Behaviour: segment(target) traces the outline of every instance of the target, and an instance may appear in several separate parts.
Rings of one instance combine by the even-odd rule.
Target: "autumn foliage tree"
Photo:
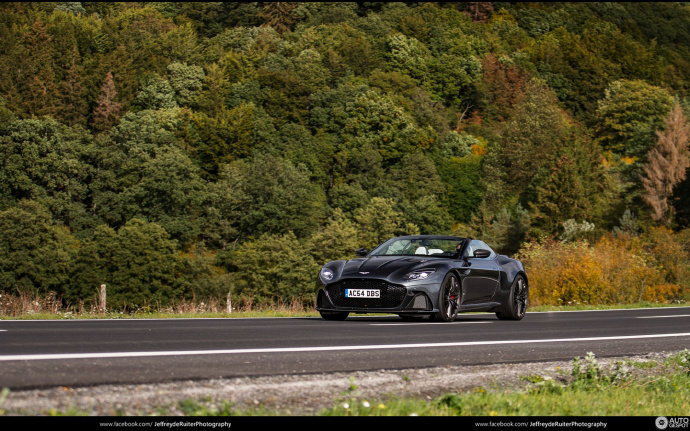
[[[108,72],[102,86],[93,112],[93,116],[91,125],[96,131],[100,132],[108,130],[116,123],[119,118],[122,105],[115,100],[117,95],[113,78],[112,72]]]
[[[644,173],[641,178],[644,189],[643,199],[650,206],[652,218],[657,221],[669,224],[672,219],[672,213],[673,207],[669,205],[669,199],[673,193],[674,186],[685,179],[687,169],[690,165],[690,158],[688,152],[690,129],[680,104],[676,104],[664,122],[664,131],[656,131],[657,137],[656,145],[649,151],[647,163],[643,167]]]

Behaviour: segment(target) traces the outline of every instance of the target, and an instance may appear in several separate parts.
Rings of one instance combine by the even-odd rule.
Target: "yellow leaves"
[[[643,240],[638,237],[618,237],[611,235],[604,236],[593,246],[585,242],[567,243],[552,242],[548,243],[527,243],[517,256],[524,262],[530,281],[530,302],[534,305],[565,305],[631,303],[643,301],[656,302],[668,302],[683,296],[684,289],[689,288],[681,283],[686,279],[682,264],[663,254],[659,248],[662,243],[673,250],[672,254],[682,261],[682,251],[674,249],[672,240],[663,236],[661,231],[656,239]]]
[[[681,287],[675,284],[658,284],[660,285],[648,286],[645,287],[641,297],[642,301],[651,302],[667,302],[671,298],[677,295],[681,289]]]
[[[471,152],[476,155],[481,156],[485,155],[487,152],[486,148],[483,145],[479,144],[473,144],[471,148]]]

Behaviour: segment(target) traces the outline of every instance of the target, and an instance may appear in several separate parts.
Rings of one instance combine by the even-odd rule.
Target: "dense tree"
[[[28,200],[20,200],[17,205],[0,212],[0,284],[0,290],[7,293],[46,294],[51,291],[61,296],[64,292],[64,286],[68,283],[76,245],[76,241],[65,227],[53,223],[51,216],[45,207],[34,201]]]
[[[116,124],[120,117],[122,105],[116,101],[117,93],[114,82],[112,73],[108,72],[102,86],[95,106],[93,112],[91,125],[95,131],[100,132],[109,130],[112,126]]]
[[[151,75],[145,77],[134,100],[134,106],[140,109],[171,109],[178,106],[175,97],[175,92],[169,82],[156,75]]]
[[[537,171],[549,162],[548,155],[555,153],[559,147],[564,146],[570,136],[571,125],[568,117],[559,106],[554,92],[541,80],[532,80],[525,86],[525,96],[512,108],[508,121],[500,125],[501,137],[490,162],[498,163],[502,172],[502,178],[509,191],[514,193],[525,189]]]
[[[271,156],[257,156],[249,163],[241,161],[235,163],[229,168],[236,171],[233,175],[240,182],[234,186],[241,190],[240,201],[236,215],[236,225],[241,235],[250,236],[256,233],[286,234],[292,231],[301,238],[311,234],[325,218],[324,208],[325,197],[322,191],[315,185],[310,183],[308,174],[303,166],[295,166],[290,162]]]
[[[192,104],[198,93],[201,89],[205,75],[203,69],[199,66],[188,65],[183,63],[175,62],[168,65],[167,70],[168,76],[168,80],[175,92],[175,97],[178,104],[184,106]]]
[[[572,219],[578,222],[586,221],[602,223],[611,203],[611,183],[601,163],[601,155],[598,146],[585,138],[580,138],[561,150],[558,157],[549,168],[540,172],[536,179],[536,191],[529,203],[532,210],[532,232],[537,235],[556,235],[567,220]]]
[[[690,78],[689,8],[673,3],[321,3],[290,2],[226,3],[66,3],[0,3],[0,210],[5,217],[2,242],[17,247],[1,257],[4,289],[55,290],[72,304],[90,301],[101,282],[113,288],[111,307],[139,307],[180,298],[236,295],[261,301],[281,301],[302,295],[306,302],[319,264],[329,259],[350,258],[353,247],[373,247],[393,234],[453,232],[482,238],[500,252],[513,253],[537,236],[564,242],[584,238],[594,242],[609,229],[633,241],[674,236],[653,227],[658,221],[678,229],[690,224],[690,179],[682,179],[684,162],[661,148],[676,139],[675,153],[682,154],[682,120],[663,125],[676,101],[687,110]],[[29,239],[32,234],[51,246],[50,250]],[[684,277],[676,274],[666,279],[673,285]],[[644,197],[658,213],[650,217]],[[268,267],[279,259],[286,266]]]
[[[668,211],[674,208],[668,203],[676,185],[685,179],[687,170],[690,166],[690,128],[680,105],[676,104],[665,120],[663,131],[657,131],[657,143],[650,151],[643,169],[642,183],[644,190],[643,199],[651,207],[653,220],[662,221],[668,224],[672,221],[672,214]]]
[[[306,303],[313,301],[311,297],[313,288],[314,276],[318,271],[319,267],[311,256],[293,233],[289,232],[284,234],[271,234],[265,233],[255,240],[245,242],[222,258],[226,266],[232,270],[232,296],[250,298],[258,302],[288,302],[293,298],[299,298]]]
[[[144,306],[167,305],[174,299],[183,297],[184,292],[177,275],[180,269],[180,258],[176,251],[177,245],[162,227],[154,223],[149,223],[141,219],[133,218],[117,230],[104,226],[99,226],[91,239],[85,242],[80,250],[75,273],[69,285],[70,289],[66,294],[67,299],[75,302],[92,298],[97,288],[102,284],[106,284],[108,305],[112,309],[123,309],[135,310]]]
[[[673,104],[673,98],[665,89],[654,86],[639,80],[620,80],[612,83],[606,90],[604,98],[599,102],[597,113],[600,123],[598,127],[598,135],[604,150],[609,150],[620,156],[632,158],[640,163],[644,162],[645,156],[654,144],[655,131],[660,129]]]
[[[390,199],[375,197],[374,196],[366,206],[357,210],[354,217],[359,229],[362,246],[371,249],[393,236],[407,234],[411,235],[419,233],[419,228],[412,224],[406,224],[404,220],[404,215],[394,209],[394,202]]]
[[[343,259],[349,259],[360,246],[359,232],[355,223],[348,219],[340,208],[336,208],[326,224],[311,236],[308,242],[307,246],[316,262],[322,264],[329,261]]]
[[[295,2],[267,2],[262,11],[258,14],[258,18],[263,21],[264,25],[270,26],[274,28],[279,32],[282,33],[290,29],[295,19],[293,15],[293,11],[297,5]]]
[[[37,116],[48,115],[56,115],[59,109],[59,90],[56,81],[51,43],[52,37],[47,31],[45,24],[37,18],[31,27],[24,34],[24,54],[19,83],[24,87],[21,91],[24,93],[22,103],[24,112]]]
[[[43,120],[14,120],[4,127],[4,132],[0,137],[0,208],[6,209],[22,199],[29,199],[39,202],[51,211],[55,219],[76,230],[88,228],[94,224],[88,209],[91,198],[89,186],[94,174],[94,169],[89,160],[89,155],[93,150],[90,135],[79,129],[73,129],[48,118]]]

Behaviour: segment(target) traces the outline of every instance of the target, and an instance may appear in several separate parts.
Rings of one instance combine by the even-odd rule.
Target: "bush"
[[[675,234],[664,228],[654,228],[642,237],[615,236],[610,234],[603,236],[592,246],[587,241],[567,242],[548,241],[544,242],[529,242],[523,245],[517,256],[524,263],[530,282],[530,301],[534,305],[603,304],[646,302],[669,302],[687,300],[690,295],[689,274],[690,258]]]

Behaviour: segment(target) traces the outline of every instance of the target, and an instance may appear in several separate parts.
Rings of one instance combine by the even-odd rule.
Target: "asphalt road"
[[[394,316],[351,317],[344,322],[330,322],[315,318],[119,320],[0,321],[0,386],[16,390],[56,386],[79,386],[115,383],[151,383],[193,379],[406,368],[471,364],[507,363],[553,360],[567,360],[593,351],[598,357],[641,354],[690,348],[690,307],[604,311],[530,313],[520,322],[498,321],[493,314],[465,314],[452,323],[405,322]]]

